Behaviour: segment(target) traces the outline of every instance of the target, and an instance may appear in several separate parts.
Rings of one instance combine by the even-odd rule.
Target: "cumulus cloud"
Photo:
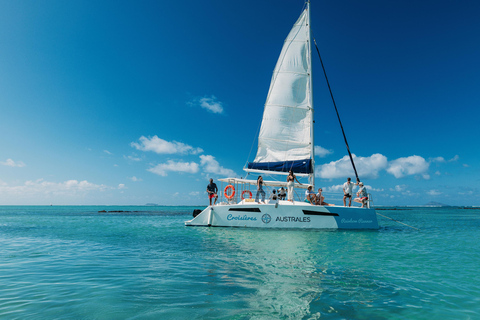
[[[339,193],[343,195],[343,184],[339,184],[341,185],[334,185],[330,186],[322,187],[324,193]],[[365,187],[367,190],[367,192],[375,191],[376,192],[382,192],[385,190],[381,188],[375,188],[370,185],[365,185]],[[357,191],[358,187],[359,186],[355,186],[353,187],[354,193]]]
[[[148,171],[156,174],[162,176],[167,176],[170,171],[174,172],[197,173],[199,170],[199,166],[197,163],[193,162],[186,162],[169,160],[165,163],[159,164],[152,168],[148,169]]]
[[[328,193],[336,193],[343,192],[343,184],[339,184],[341,185],[336,185],[324,187],[322,187],[323,192]]]
[[[333,153],[333,151],[331,150],[329,150],[320,146],[315,146],[314,151],[316,156],[320,157],[321,158],[326,157],[328,155]]]
[[[222,167],[214,157],[210,155],[200,155],[201,163],[204,173],[209,174],[214,174],[223,176],[228,177],[234,177],[237,175],[236,174],[233,170]]]
[[[388,162],[386,157],[380,154],[374,154],[369,157],[358,157],[352,154],[359,176],[363,178],[377,178],[379,171],[386,168]],[[326,179],[343,178],[347,176],[354,176],[354,171],[349,156],[345,156],[339,160],[318,166],[315,172],[316,176]]]
[[[430,162],[435,163],[440,163],[455,162],[459,160],[459,156],[457,155],[455,155],[455,156],[448,160],[447,161],[444,157],[438,156],[440,157],[430,158],[429,160]]]
[[[129,178],[131,180],[135,182],[138,182],[143,180],[140,178],[135,177],[137,176],[133,176]]]
[[[416,155],[412,155],[414,156],[405,157],[390,161],[388,165],[387,172],[393,175],[397,178],[401,178],[408,175],[421,175],[424,179],[428,179],[431,177],[427,173],[429,167],[429,163],[422,157]]]
[[[42,194],[46,195],[50,194],[59,195],[75,195],[81,193],[104,191],[111,188],[102,184],[100,185],[89,182],[85,180],[81,181],[75,180],[69,180],[61,183],[45,181],[42,179],[26,181],[23,185],[14,186],[10,186],[4,183],[0,185],[0,191],[2,194],[21,195],[29,195]]]
[[[442,194],[440,191],[436,190],[431,190],[427,191],[427,194],[433,196],[437,196]]]
[[[0,162],[0,164],[7,166],[16,167],[23,167],[27,166],[21,161],[18,161],[16,162],[13,160],[9,158],[4,162]]]
[[[213,174],[228,177],[234,177],[237,175],[233,170],[222,167],[214,157],[210,155],[200,155],[200,164],[193,161],[191,162],[176,161],[170,160],[165,163],[159,164],[147,170],[161,176],[167,176],[169,172],[176,172],[197,173],[202,169],[205,175],[209,174]]]
[[[139,143],[133,141],[130,145],[135,148],[142,151],[151,151],[159,154],[196,154],[204,152],[201,148],[195,148],[189,145],[180,142],[174,141],[170,142],[162,139],[155,135],[156,136],[150,137],[141,136],[139,139]]]
[[[124,158],[128,160],[138,162],[138,161],[142,161],[142,158],[139,157],[135,155],[125,156],[124,154]]]
[[[407,186],[405,185],[397,185],[393,188],[390,188],[390,192],[391,191],[401,192],[405,190]]]
[[[212,95],[213,96],[208,97],[204,97],[199,99],[195,99],[194,104],[196,102],[203,108],[209,111],[209,112],[221,114],[224,111],[222,103],[218,101],[216,97]]]
[[[457,155],[456,155],[451,159],[447,161],[450,162],[454,162],[459,160],[459,156]]]

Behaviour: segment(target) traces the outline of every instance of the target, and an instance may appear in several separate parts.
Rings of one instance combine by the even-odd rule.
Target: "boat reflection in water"
[[[205,294],[206,303],[211,304],[212,310],[220,308],[225,317],[244,315],[253,318],[283,318],[300,319],[307,316],[311,319],[319,318],[321,314],[332,313],[356,312],[353,307],[344,305],[345,301],[366,307],[375,299],[375,291],[381,287],[364,272],[350,269],[348,265],[350,259],[356,261],[361,260],[365,249],[369,251],[371,232],[319,231],[234,229],[228,228],[217,228],[213,229],[202,229],[201,251],[210,253],[200,267],[206,272],[209,291]],[[216,306],[216,295],[221,295],[224,304],[227,299],[228,305]],[[345,307],[349,310],[338,310]]]

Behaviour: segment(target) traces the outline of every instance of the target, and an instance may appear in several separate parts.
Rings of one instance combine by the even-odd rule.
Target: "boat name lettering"
[[[277,216],[276,221],[283,222],[310,222],[310,217],[298,217],[287,216],[283,217],[278,217]]]
[[[351,219],[353,218],[347,219],[345,219],[345,218],[341,220],[341,223],[360,223],[358,224],[367,223],[372,223],[372,220],[364,220],[361,218],[357,220]]]
[[[227,220],[246,220],[257,221],[257,219],[258,218],[245,215],[241,216],[242,215],[237,215],[235,216],[231,214],[230,213],[227,217]]]

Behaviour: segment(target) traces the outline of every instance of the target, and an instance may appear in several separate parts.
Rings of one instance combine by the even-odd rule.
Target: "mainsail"
[[[309,3],[302,13],[285,40],[281,53],[274,70],[266,102],[260,131],[258,139],[258,149],[257,154],[253,162],[247,164],[246,171],[273,173],[287,172],[291,170],[298,174],[304,174],[313,177],[314,165],[313,130],[313,105],[312,96],[311,63],[310,28]]]

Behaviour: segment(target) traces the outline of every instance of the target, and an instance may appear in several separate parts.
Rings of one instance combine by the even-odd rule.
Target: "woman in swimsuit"
[[[295,175],[291,169],[289,172],[289,174],[287,177],[287,198],[289,201],[293,201],[294,195],[293,191],[294,187],[294,183],[295,179],[299,184],[301,184],[297,179]]]

